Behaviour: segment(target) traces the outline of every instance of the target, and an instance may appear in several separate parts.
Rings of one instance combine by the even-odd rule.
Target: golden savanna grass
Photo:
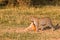
[[[39,18],[44,17],[50,17],[52,19],[53,25],[56,25],[58,22],[60,25],[60,7],[58,6],[47,6],[39,8],[29,7],[18,7],[12,8],[0,9],[0,40],[60,40],[60,31],[59,27],[58,30],[52,31],[49,29],[42,31],[41,31],[37,33],[38,32],[32,32],[34,31],[30,32],[32,31],[28,32],[22,32],[22,30],[23,30],[29,26],[31,22],[29,19],[31,16],[34,16]]]

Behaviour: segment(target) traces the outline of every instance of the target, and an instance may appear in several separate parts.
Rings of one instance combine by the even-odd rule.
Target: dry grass
[[[55,6],[57,7],[51,6],[45,6],[47,7],[37,8],[32,8],[34,7],[29,8],[25,7],[24,8],[18,7],[20,8],[10,8],[4,9],[0,9],[0,40],[60,40],[60,30],[59,32],[60,29],[59,29],[55,31],[51,31],[50,29],[38,32],[39,33],[33,32],[27,32],[25,33],[21,31],[23,30],[27,27],[29,26],[30,22],[29,18],[31,17],[29,16],[35,16],[40,18],[43,17],[50,17],[52,20],[54,25],[56,25],[58,22],[60,25],[60,7]]]

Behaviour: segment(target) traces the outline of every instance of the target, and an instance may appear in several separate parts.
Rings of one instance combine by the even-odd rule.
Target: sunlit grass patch
[[[28,8],[22,8],[24,9],[20,8],[14,8],[2,9],[0,11],[0,24],[7,25],[11,26],[9,25],[16,25],[14,26],[20,25],[18,26],[23,26],[27,27],[30,23],[30,19],[29,21],[30,17],[31,16],[35,16],[40,18],[43,17],[50,17],[52,20],[54,24],[54,20],[58,20],[57,23],[60,23],[60,22],[58,22],[60,19],[59,14],[60,16],[60,7],[58,7],[50,6],[51,7],[48,6],[40,8],[32,8],[34,7]]]

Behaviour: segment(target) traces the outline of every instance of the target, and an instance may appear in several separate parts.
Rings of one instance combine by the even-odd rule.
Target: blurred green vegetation
[[[49,5],[49,6],[53,5],[51,6],[60,6],[60,0],[1,0],[0,3],[0,8],[5,8],[5,6],[9,7],[13,7],[18,6],[16,7],[21,6],[27,6],[31,7],[32,6],[36,7],[45,6]]]

